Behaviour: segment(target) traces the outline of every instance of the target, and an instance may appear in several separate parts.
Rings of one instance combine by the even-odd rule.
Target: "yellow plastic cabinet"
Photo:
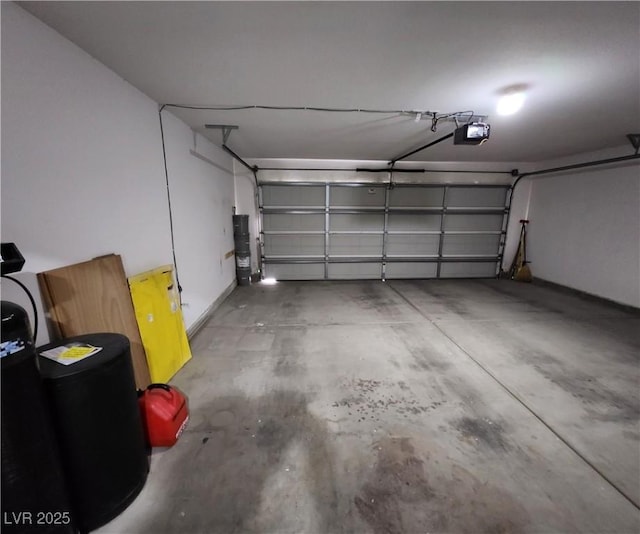
[[[173,269],[171,265],[161,267],[128,278],[136,318],[146,355],[152,382],[165,383],[192,357],[183,319],[178,292],[173,277]]]

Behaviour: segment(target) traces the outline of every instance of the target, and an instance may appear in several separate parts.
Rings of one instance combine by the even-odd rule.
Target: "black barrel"
[[[251,277],[250,235],[249,230],[249,219],[248,215],[233,215],[234,238],[236,265],[236,272],[239,285],[244,286],[250,285]]]
[[[24,309],[13,303],[1,301],[2,324],[1,329],[1,407],[2,521],[0,531],[9,533],[71,534],[75,532],[72,514],[50,411],[46,403],[43,384],[38,370],[36,353],[27,314]]]
[[[233,215],[233,220],[234,236],[239,235],[250,235],[249,226],[249,215]]]
[[[55,425],[62,451],[62,459],[67,476],[76,519],[81,531],[90,531],[110,521],[132,502],[144,486],[149,468],[145,439],[138,404],[131,357],[129,340],[121,334],[100,333],[73,337],[39,348],[40,353],[59,346],[73,344],[87,344],[101,348],[100,352],[70,365],[63,365],[40,355],[39,361],[47,395],[53,411]]]

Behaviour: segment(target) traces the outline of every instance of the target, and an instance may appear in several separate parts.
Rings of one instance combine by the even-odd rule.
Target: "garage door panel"
[[[271,213],[263,215],[263,231],[290,231],[294,230],[303,231],[324,231],[324,214],[276,214]]]
[[[447,191],[447,206],[464,207],[503,207],[505,203],[506,188],[501,188],[453,187]]]
[[[330,203],[331,207],[350,206],[383,207],[385,203],[385,187],[360,187],[332,186],[330,189]]]
[[[445,218],[445,231],[451,230],[456,231],[501,231],[503,219],[503,214],[447,214]]]
[[[274,278],[277,280],[319,280],[324,278],[324,264],[263,264],[266,279],[267,278]]]
[[[386,264],[386,278],[389,279],[416,278],[437,278],[437,263],[428,263],[408,262],[406,263],[395,262]]]
[[[496,275],[496,263],[481,260],[497,258],[501,249],[506,187],[494,187],[447,185],[402,185],[388,190],[385,185],[339,184],[295,184],[262,186],[263,247],[264,271],[279,279],[379,279],[382,275],[382,256],[387,258],[384,275],[388,278],[489,277]],[[302,259],[321,263],[297,263]]]
[[[448,262],[441,265],[441,277],[446,278],[459,278],[482,277],[493,277],[496,273],[496,263],[472,262]]]
[[[330,218],[330,230],[335,231],[382,231],[384,227],[384,214],[332,214]]]
[[[317,255],[324,255],[324,235],[264,235],[264,248],[266,256],[274,256]]]
[[[441,207],[443,203],[444,187],[415,188],[407,187],[400,187],[390,190],[389,207]]]
[[[262,194],[262,202],[264,206],[324,206],[325,202],[325,186],[264,186]]]
[[[386,251],[388,256],[433,255],[437,255],[439,246],[440,235],[389,235],[387,238],[387,249]]]
[[[475,255],[496,256],[501,236],[499,235],[445,235],[443,241],[443,255]]]
[[[329,252],[330,256],[338,255],[343,256],[358,256],[362,255],[373,256],[381,256],[383,235],[331,235],[329,243]]]
[[[331,263],[328,268],[329,279],[381,279],[381,263]]]
[[[408,214],[390,213],[388,216],[388,227],[389,231],[440,231],[441,216],[437,214]]]

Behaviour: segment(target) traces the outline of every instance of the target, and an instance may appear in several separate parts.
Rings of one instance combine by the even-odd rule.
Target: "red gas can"
[[[174,387],[164,384],[150,384],[146,390],[139,393],[139,404],[147,440],[151,447],[168,447],[174,445],[187,424],[189,418],[187,400],[184,394]]]

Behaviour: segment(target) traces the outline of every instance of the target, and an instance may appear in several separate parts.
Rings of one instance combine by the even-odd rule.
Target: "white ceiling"
[[[449,112],[471,110],[490,117],[491,140],[480,147],[454,146],[450,139],[411,158],[429,161],[534,161],[625,144],[625,134],[640,131],[640,2],[60,2],[20,2],[21,6],[60,32],[157,102],[196,105],[250,105],[409,109]],[[436,134],[430,132],[430,122],[398,115],[345,114],[308,111],[253,110],[205,111],[171,110],[195,129],[221,145],[221,132],[204,130],[204,123],[237,124],[240,128],[232,133],[228,144],[243,157],[278,158],[389,159],[452,131],[452,124],[441,123]],[[499,118],[494,111],[499,90],[516,83],[530,85],[526,107],[517,115]]]

